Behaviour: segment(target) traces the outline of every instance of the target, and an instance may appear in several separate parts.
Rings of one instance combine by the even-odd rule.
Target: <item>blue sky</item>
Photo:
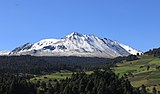
[[[96,35],[100,37],[104,37],[112,39],[128,45],[142,51],[146,51],[152,48],[160,47],[160,38],[159,40],[160,32],[160,0],[1,0],[0,3],[0,50],[6,49],[11,50],[18,46],[19,46],[27,42],[33,42],[33,43],[45,38],[61,38],[72,32],[78,32],[84,34],[92,34]]]

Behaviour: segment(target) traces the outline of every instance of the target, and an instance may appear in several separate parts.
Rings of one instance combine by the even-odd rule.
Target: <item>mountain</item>
[[[85,35],[75,32],[74,32],[61,39],[45,39],[33,44],[34,43],[27,43],[21,46],[16,48],[12,51],[11,50],[10,55],[26,55],[45,56],[72,56],[97,57],[101,57],[112,58],[120,56],[127,56],[131,54],[143,53],[130,47],[120,43],[116,41],[111,40],[106,38],[101,38],[94,35]]]
[[[6,50],[2,50],[4,51],[0,51],[0,55],[2,56],[9,55],[10,51]]]

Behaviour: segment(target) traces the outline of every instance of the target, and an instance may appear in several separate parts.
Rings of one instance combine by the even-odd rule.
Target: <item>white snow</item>
[[[20,48],[25,46],[23,46],[19,47],[16,53],[16,50],[14,50],[14,54],[28,54],[37,55],[37,54],[42,56],[45,55],[60,55],[69,56],[67,55],[76,56],[89,56],[106,57],[113,57],[122,56],[126,56],[130,54],[136,54],[141,51],[138,51],[130,47],[123,44],[121,44],[115,41],[113,41],[109,39],[104,38],[100,38],[96,36],[92,35],[84,35],[74,32],[68,35],[64,38],[60,39],[45,39],[38,42],[32,45],[30,44],[27,44],[29,45],[24,47],[27,47],[31,45],[31,48],[27,49],[23,48]],[[22,49],[24,50],[21,50]]]
[[[138,54],[136,53],[142,54],[142,52],[134,49],[126,45],[120,43],[118,44],[131,54],[136,55]]]
[[[46,46],[54,44],[58,42],[59,41],[61,40],[59,39],[45,39],[40,41],[36,43],[35,43],[29,51],[33,50],[37,50],[41,49]]]
[[[0,55],[9,55],[10,51],[6,50],[2,50],[1,52],[0,50]]]

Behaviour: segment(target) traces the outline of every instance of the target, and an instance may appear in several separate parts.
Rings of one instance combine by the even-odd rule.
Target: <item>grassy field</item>
[[[151,56],[140,56],[139,58],[141,59],[133,61],[128,62],[124,62],[120,64],[117,64],[117,67],[114,67],[113,70],[117,75],[122,76],[125,74],[131,74],[133,75],[129,76],[129,81],[130,79],[131,83],[134,87],[138,87],[142,85],[143,84],[147,86],[148,91],[152,90],[153,87],[156,87],[160,92],[160,71],[156,69],[157,68],[155,67],[160,65],[160,58],[156,58]],[[150,66],[149,70],[147,70],[147,67]]]
[[[34,82],[38,80],[48,82],[50,80],[58,79],[56,80],[64,79],[71,76],[72,73],[68,72],[60,73],[56,72],[58,73],[53,73],[49,75],[44,75],[35,77],[30,80],[33,82]]]
[[[72,73],[73,72],[60,72],[62,73],[58,72],[57,73],[53,73],[49,75],[47,75],[37,76],[31,79],[29,79],[33,82],[37,82],[39,79],[39,81],[43,81],[48,82],[49,80],[53,80],[58,79],[56,80],[66,79],[68,76],[68,78],[71,77]],[[89,74],[93,73],[93,71],[92,71],[88,71],[84,73]]]

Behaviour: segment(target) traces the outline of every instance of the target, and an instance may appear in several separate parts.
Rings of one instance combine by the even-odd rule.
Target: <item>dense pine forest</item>
[[[36,92],[36,88],[35,85],[27,80],[28,78],[27,76],[21,75],[4,74],[0,74],[0,94],[36,94],[37,90]]]
[[[137,88],[133,88],[128,80],[125,78],[124,77],[120,78],[114,74],[111,70],[107,69],[109,70],[101,70],[95,71],[90,75],[88,75],[83,72],[77,73],[73,73],[71,77],[72,78],[68,78],[59,81],[57,80],[52,81],[56,84],[50,84],[53,82],[51,81],[47,83],[38,81],[36,83],[32,83],[29,81],[27,76],[17,75],[1,74],[0,81],[0,94],[147,94],[145,88],[141,87],[143,88],[140,90]]]
[[[137,89],[132,87],[130,83],[127,79],[123,78],[118,78],[112,71],[108,70],[103,71],[97,70],[99,71],[93,71],[95,72],[90,75],[88,75],[82,72],[83,73],[80,73],[72,74],[71,78],[68,78],[64,80],[56,81],[55,85],[53,87],[49,82],[47,87],[47,85],[42,85],[46,83],[43,83],[42,81],[41,85],[37,85],[39,89],[40,87],[41,89],[41,94],[44,94],[46,92],[45,94],[135,94],[139,94],[141,92]]]
[[[120,77],[110,70],[110,66],[111,67],[115,66],[116,63],[120,63],[125,60],[129,61],[138,59],[136,55],[131,55],[127,57],[119,57],[114,59],[100,58],[93,58],[85,57],[87,58],[77,57],[46,57],[24,56],[1,56],[0,59],[0,94],[147,94],[145,87],[146,86],[143,86],[139,88],[134,88],[126,77]],[[52,73],[59,72],[62,70],[69,71],[73,73],[70,78],[60,79],[56,79],[47,81],[47,82],[35,79],[35,82],[31,82],[30,79],[37,75],[49,74]],[[94,71],[94,72],[90,74],[86,74],[85,71]]]
[[[112,66],[117,63],[120,62],[125,59],[124,57],[120,57],[113,59],[101,58],[81,57],[38,57],[32,56],[26,55],[28,56],[0,56],[0,73],[17,73],[34,74],[47,74],[55,72],[62,70],[67,70],[72,72],[81,71],[93,70],[101,68],[104,68]]]

